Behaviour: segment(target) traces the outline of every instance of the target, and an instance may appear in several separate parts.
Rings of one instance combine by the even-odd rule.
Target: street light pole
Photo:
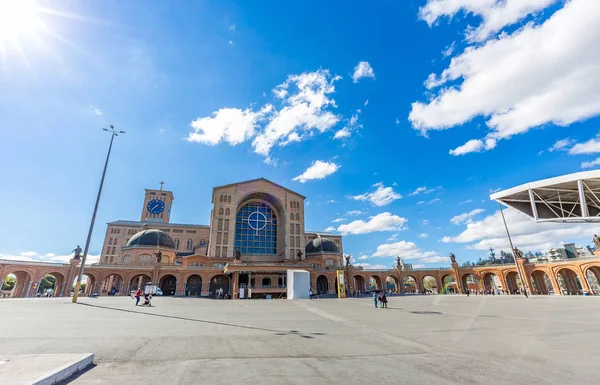
[[[507,235],[512,252],[515,265],[523,287],[523,289],[526,293],[527,289],[526,282],[525,283],[524,277],[518,265],[514,246],[513,246],[509,231],[507,225],[500,202],[498,202],[499,207],[504,224]]]
[[[114,126],[110,124],[110,130],[103,128],[103,130],[111,133],[111,139],[105,163],[99,188],[91,221],[82,258],[78,276],[77,281],[75,285],[72,303],[77,303],[79,289],[81,284],[82,279],[85,265],[89,249],[92,234],[103,186],[109,160],[114,139],[114,137],[125,133],[125,131],[115,131]]]

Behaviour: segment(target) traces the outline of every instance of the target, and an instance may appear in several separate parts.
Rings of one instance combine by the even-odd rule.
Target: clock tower
[[[172,203],[174,199],[173,195],[171,191],[166,191],[162,189],[163,182],[160,182],[161,186],[159,190],[147,189],[145,191],[145,197],[142,210],[141,219],[142,222],[148,222],[169,223]]]

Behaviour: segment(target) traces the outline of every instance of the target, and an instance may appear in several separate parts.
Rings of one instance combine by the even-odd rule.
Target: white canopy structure
[[[533,218],[539,222],[600,222],[600,170],[594,170],[583,172],[575,173],[528,183],[489,195],[491,199],[513,208]]]

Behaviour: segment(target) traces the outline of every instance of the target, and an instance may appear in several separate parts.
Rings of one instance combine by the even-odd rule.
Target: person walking
[[[375,308],[379,307],[378,306],[378,297],[376,292],[373,292],[372,298],[373,298]]]
[[[309,288],[308,294],[309,296],[309,300],[312,300],[313,294],[312,288]]]
[[[143,293],[140,288],[139,290],[139,287],[135,294],[136,304],[134,305],[138,306],[140,299]]]
[[[381,307],[383,308],[387,308],[387,297],[384,291],[381,296]]]

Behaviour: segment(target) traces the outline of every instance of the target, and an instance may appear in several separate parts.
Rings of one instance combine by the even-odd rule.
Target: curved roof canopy
[[[529,216],[539,222],[600,222],[600,169],[591,171],[575,173],[528,183],[489,195],[491,199],[513,208]]]

